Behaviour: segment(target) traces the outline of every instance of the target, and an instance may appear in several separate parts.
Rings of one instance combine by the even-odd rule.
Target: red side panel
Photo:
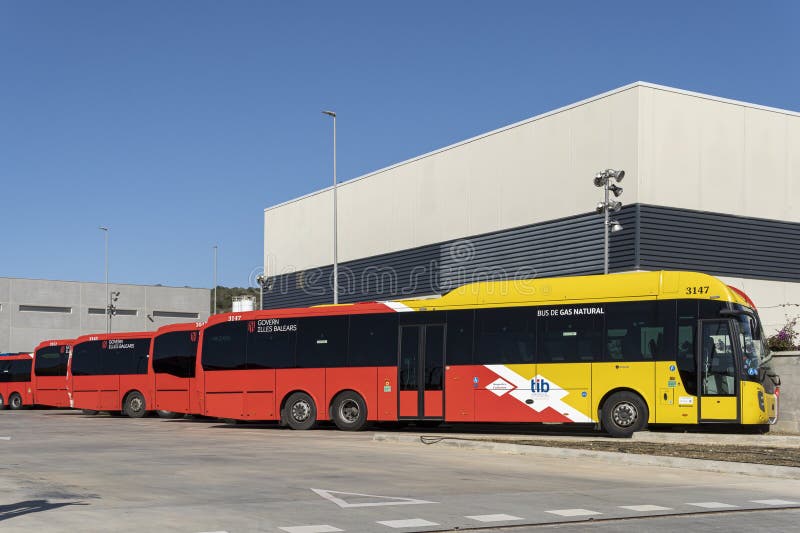
[[[204,373],[206,395],[204,408],[202,414],[215,417],[240,419],[244,418],[244,394],[246,386],[243,376],[247,372],[241,371],[210,371]]]
[[[133,375],[119,375],[119,390],[117,396],[117,409],[121,409],[124,397],[129,392],[134,391],[138,391],[144,396],[146,409],[153,410],[153,399],[150,378],[147,374],[137,374]]]
[[[391,367],[381,367],[377,368],[377,386],[378,408],[377,419],[381,421],[396,421],[398,416],[397,385],[397,367],[393,366]]]
[[[245,419],[256,420],[276,420],[275,399],[275,388],[276,374],[277,370],[249,370],[241,372],[245,393],[243,414]]]
[[[36,376],[33,401],[38,405],[58,407],[69,407],[69,397],[67,391],[67,381],[65,376]]]
[[[110,376],[72,376],[72,389],[74,404],[74,408],[78,409],[101,410],[120,410],[121,406],[121,401],[119,395],[119,376],[114,375]]]
[[[443,417],[443,391],[424,391],[424,417],[436,417],[440,418]]]
[[[473,374],[470,370],[471,367],[457,366],[448,366],[445,372],[446,380],[445,387],[446,389],[445,420],[455,422],[470,422],[475,420],[475,415]]]
[[[180,413],[190,413],[190,391],[192,378],[182,378],[168,374],[161,373],[152,375],[155,389],[154,394],[152,408],[156,410],[165,410]]]
[[[377,420],[379,415],[378,408],[378,394],[376,385],[378,369],[374,367],[353,367],[349,368],[331,368],[326,370],[326,393],[324,406],[318,406],[318,410],[324,409],[328,413],[328,406],[332,405],[333,398],[340,392],[344,390],[353,390],[364,398],[367,408],[367,416],[369,420]]]
[[[399,412],[400,417],[419,417],[419,404],[418,406],[419,394],[415,389],[414,391],[399,391],[399,401],[400,405]]]
[[[279,406],[290,392],[298,390],[304,391],[310,395],[314,401],[317,408],[317,420],[329,420],[329,413],[325,401],[326,397],[325,390],[326,370],[322,368],[317,368],[313,369],[281,369],[277,370],[276,397],[276,402]]]

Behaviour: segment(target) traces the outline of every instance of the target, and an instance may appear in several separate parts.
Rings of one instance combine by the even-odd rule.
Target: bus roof
[[[1,360],[10,360],[29,359],[33,358],[33,353],[23,352],[17,353],[8,353],[0,354]]]
[[[107,340],[124,338],[125,339],[147,338],[155,335],[154,330],[149,332],[118,332],[107,334],[104,333],[100,334],[92,334],[80,336],[74,340],[73,346],[85,342],[99,340]]]
[[[75,341],[75,339],[52,339],[48,340],[45,340],[39,343],[34,349],[34,353],[42,348],[50,346],[57,346],[66,345],[71,346]]]
[[[183,323],[171,324],[159,327],[154,333],[154,336],[157,336],[166,333],[178,331],[188,331],[197,330],[204,326],[206,322],[192,322],[190,323]]]
[[[619,301],[669,299],[701,299],[727,301],[754,308],[751,301],[740,291],[734,289],[715,277],[704,273],[680,271],[653,271],[598,275],[477,282],[461,286],[440,297],[411,298],[403,300],[315,306],[304,308],[290,308],[218,314],[209,318],[208,325],[234,320],[255,320],[259,319],[414,311],[426,311],[493,306],[537,305],[555,305]]]

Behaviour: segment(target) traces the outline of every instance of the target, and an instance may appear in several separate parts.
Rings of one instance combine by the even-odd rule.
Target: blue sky
[[[523,2],[425,1],[382,2],[154,1],[3,1],[0,6],[0,182],[2,186],[0,276],[97,281],[103,280],[103,237],[97,226],[111,226],[111,280],[116,282],[200,286],[212,285],[212,245],[219,243],[219,284],[242,286],[263,262],[263,208],[329,185],[331,177],[331,123],[321,109],[338,111],[339,177],[344,180],[637,80],[642,80],[787,109],[800,110],[799,2],[670,1],[652,5],[646,2]]]

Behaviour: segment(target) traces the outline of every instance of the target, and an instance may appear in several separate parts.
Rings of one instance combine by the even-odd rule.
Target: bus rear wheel
[[[613,437],[620,438],[630,438],[636,431],[640,431],[646,426],[648,415],[646,404],[638,394],[626,391],[622,391],[613,394],[604,402],[601,416],[602,428]]]
[[[9,397],[9,405],[10,409],[15,410],[23,409],[23,402],[21,396],[17,393],[12,393]]]
[[[289,396],[285,404],[283,416],[290,428],[296,430],[305,430],[310,429],[316,424],[317,410],[314,401],[308,394],[301,392],[295,392]]]
[[[366,404],[361,395],[352,391],[345,391],[338,395],[333,403],[332,410],[332,417],[336,425],[340,430],[351,431],[359,431],[364,427],[367,421],[367,409]]]
[[[141,418],[145,416],[146,412],[146,404],[143,395],[137,391],[133,391],[126,396],[123,408],[123,412],[129,417],[134,418]]]
[[[2,410],[6,408],[6,405],[4,399],[2,395],[0,395],[0,410]]]

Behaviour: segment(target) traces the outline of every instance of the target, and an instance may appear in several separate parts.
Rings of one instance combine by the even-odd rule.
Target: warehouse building
[[[72,338],[85,334],[106,332],[106,287],[103,283],[40,280],[2,277],[0,281],[0,352],[31,351],[41,340]],[[209,317],[210,290],[201,288],[150,286],[110,283],[109,292],[117,293],[114,305],[116,309],[111,321],[111,331],[152,331],[163,325],[179,322],[205,321]]]
[[[714,274],[748,293],[759,307],[767,330],[779,328],[788,316],[800,315],[800,144],[800,113],[761,106],[642,82],[638,82],[341,183],[337,189],[338,222],[339,299],[344,302],[440,294],[473,280],[581,275],[603,273],[603,218],[594,211],[603,191],[592,184],[596,172],[609,168],[625,170],[621,211],[613,215],[623,228],[610,236],[610,272],[689,269]],[[267,277],[263,291],[263,307],[270,308],[332,302],[333,190],[328,188],[265,209],[264,262]]]

